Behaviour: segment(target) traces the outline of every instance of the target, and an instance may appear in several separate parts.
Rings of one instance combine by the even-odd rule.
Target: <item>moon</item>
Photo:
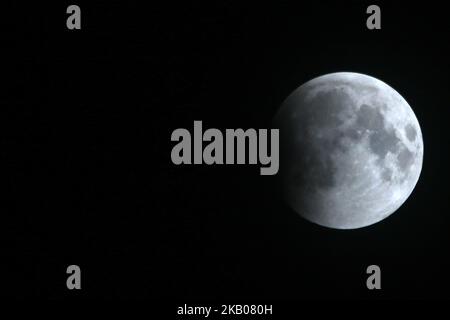
[[[355,229],[371,225],[384,219],[396,211],[409,197],[418,181],[421,172],[423,159],[423,142],[421,129],[413,110],[400,94],[384,82],[367,75],[349,72],[339,72],[324,75],[310,80],[291,93],[283,103],[274,118],[275,126],[280,129],[280,169],[279,173],[284,197],[291,208],[307,220],[325,227],[340,229]]]

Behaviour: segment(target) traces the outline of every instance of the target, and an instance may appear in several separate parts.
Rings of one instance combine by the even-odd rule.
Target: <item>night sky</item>
[[[131,1],[98,1],[94,4],[78,2],[82,13],[82,30],[66,29],[66,2],[50,6],[2,5],[2,84],[0,94],[1,182],[3,186],[1,236],[2,297],[67,299],[102,298],[141,298],[172,303],[226,301],[275,303],[282,300],[328,299],[370,299],[450,298],[448,271],[450,267],[449,152],[450,23],[447,12],[438,5],[375,2],[381,7],[381,30],[369,31],[366,26],[368,2],[350,1],[328,2],[320,1],[243,5],[221,2],[149,5]],[[299,85],[321,74],[348,70],[371,75],[389,84],[407,100],[421,125],[424,142],[424,161],[421,177],[412,195],[396,213],[371,227],[348,231],[329,229],[308,222],[284,204],[275,183],[277,176],[260,176],[259,165],[173,165],[170,159],[172,131],[180,127],[193,131],[193,120],[202,120],[204,128],[271,128],[271,121],[283,100]],[[66,268],[73,263],[82,269],[82,291],[71,291],[66,288]],[[366,268],[372,264],[380,265],[382,290],[368,291]]]

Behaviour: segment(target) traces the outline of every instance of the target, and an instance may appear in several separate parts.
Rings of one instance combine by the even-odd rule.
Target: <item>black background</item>
[[[449,44],[450,23],[441,4],[379,3],[382,11],[382,30],[371,31],[366,28],[368,3],[355,1],[233,4],[218,2],[153,5],[127,1],[77,2],[81,6],[82,30],[66,29],[66,3],[47,6],[3,5],[2,10],[3,66],[0,93],[1,184],[5,187],[1,202],[2,296],[21,298],[147,298],[172,302],[243,301],[265,301],[349,298],[364,299],[449,298],[450,225],[448,191]],[[425,148],[423,172],[411,197],[394,215],[372,226],[352,231],[329,230],[305,221],[280,201],[272,176],[259,176],[259,166],[174,166],[170,159],[172,130],[182,127],[192,130],[194,120],[202,120],[204,128],[269,128],[275,111],[290,92],[309,79],[335,71],[352,71],[368,74],[387,82],[408,100],[421,125]],[[69,291],[66,287],[66,267],[72,263],[82,267],[82,291]],[[366,268],[373,263],[382,267],[382,291],[366,290]]]

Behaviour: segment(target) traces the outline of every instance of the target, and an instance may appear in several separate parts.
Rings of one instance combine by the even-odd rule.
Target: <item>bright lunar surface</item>
[[[423,159],[423,143],[421,129],[412,109],[401,95],[382,81],[366,75],[347,72],[341,72],[324,75],[307,82],[294,91],[283,103],[275,118],[275,127],[279,128],[281,137],[280,173],[285,197],[288,203],[295,211],[308,220],[326,227],[341,229],[354,229],[370,225],[383,220],[399,208],[411,194],[419,178]]]

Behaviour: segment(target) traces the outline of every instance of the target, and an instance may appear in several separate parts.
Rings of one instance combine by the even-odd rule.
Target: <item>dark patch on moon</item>
[[[281,164],[280,168],[284,168],[291,173],[286,176],[288,185],[294,188],[312,191],[311,190],[333,188],[336,184],[336,173],[338,169],[332,156],[337,149],[342,149],[341,140],[343,132],[338,130],[339,126],[343,124],[345,117],[350,115],[353,104],[350,97],[343,91],[335,89],[328,91],[320,91],[310,98],[300,95],[287,100],[284,111],[288,116],[281,115],[278,119],[277,126],[284,129],[280,132],[281,136]],[[306,104],[309,108],[297,108]],[[295,113],[295,117],[291,116]]]
[[[384,125],[384,120],[382,115],[377,109],[366,104],[362,104],[356,114],[357,118],[356,123],[357,127],[361,128],[375,131],[376,130],[380,130]]]
[[[336,127],[342,124],[344,120],[340,116],[344,112],[349,109],[349,104],[351,101],[349,97],[346,93],[335,89],[326,92],[322,91],[317,93],[311,100],[309,103],[310,107],[305,112],[305,116],[304,120],[305,124],[314,124],[314,127],[321,128],[331,127],[330,128]]]
[[[413,157],[414,154],[406,148],[403,148],[401,152],[397,155],[397,161],[399,166],[405,171],[408,169],[413,162],[414,158]]]
[[[297,169],[289,178],[291,180],[289,184],[297,188],[309,188],[310,190],[314,190],[318,188],[330,188],[336,185],[335,172],[336,174],[337,169],[330,157],[323,158],[322,156],[316,155],[309,158],[295,156],[298,160],[297,164],[301,165]],[[307,152],[315,152],[311,150]]]
[[[394,129],[387,129],[384,116],[381,113],[379,109],[363,104],[357,112],[356,126],[356,130],[369,130],[369,144],[371,149],[379,158],[383,159],[389,151],[393,153],[397,150],[397,146],[400,140],[395,134]]]
[[[392,180],[392,176],[393,172],[392,169],[388,168],[385,168],[382,173],[382,179],[386,181],[390,181]]]
[[[348,137],[353,140],[360,140],[362,136],[363,131],[362,131],[359,129],[353,128],[355,127],[351,127],[347,129],[346,128],[344,136]]]
[[[388,152],[394,153],[397,149],[397,145],[400,140],[396,136],[394,130],[388,131],[384,129],[381,131],[376,131],[370,135],[370,146],[371,150],[381,158],[384,158]]]
[[[413,125],[411,124],[409,124],[405,126],[405,130],[407,138],[412,142],[414,141],[417,135],[417,133]]]

